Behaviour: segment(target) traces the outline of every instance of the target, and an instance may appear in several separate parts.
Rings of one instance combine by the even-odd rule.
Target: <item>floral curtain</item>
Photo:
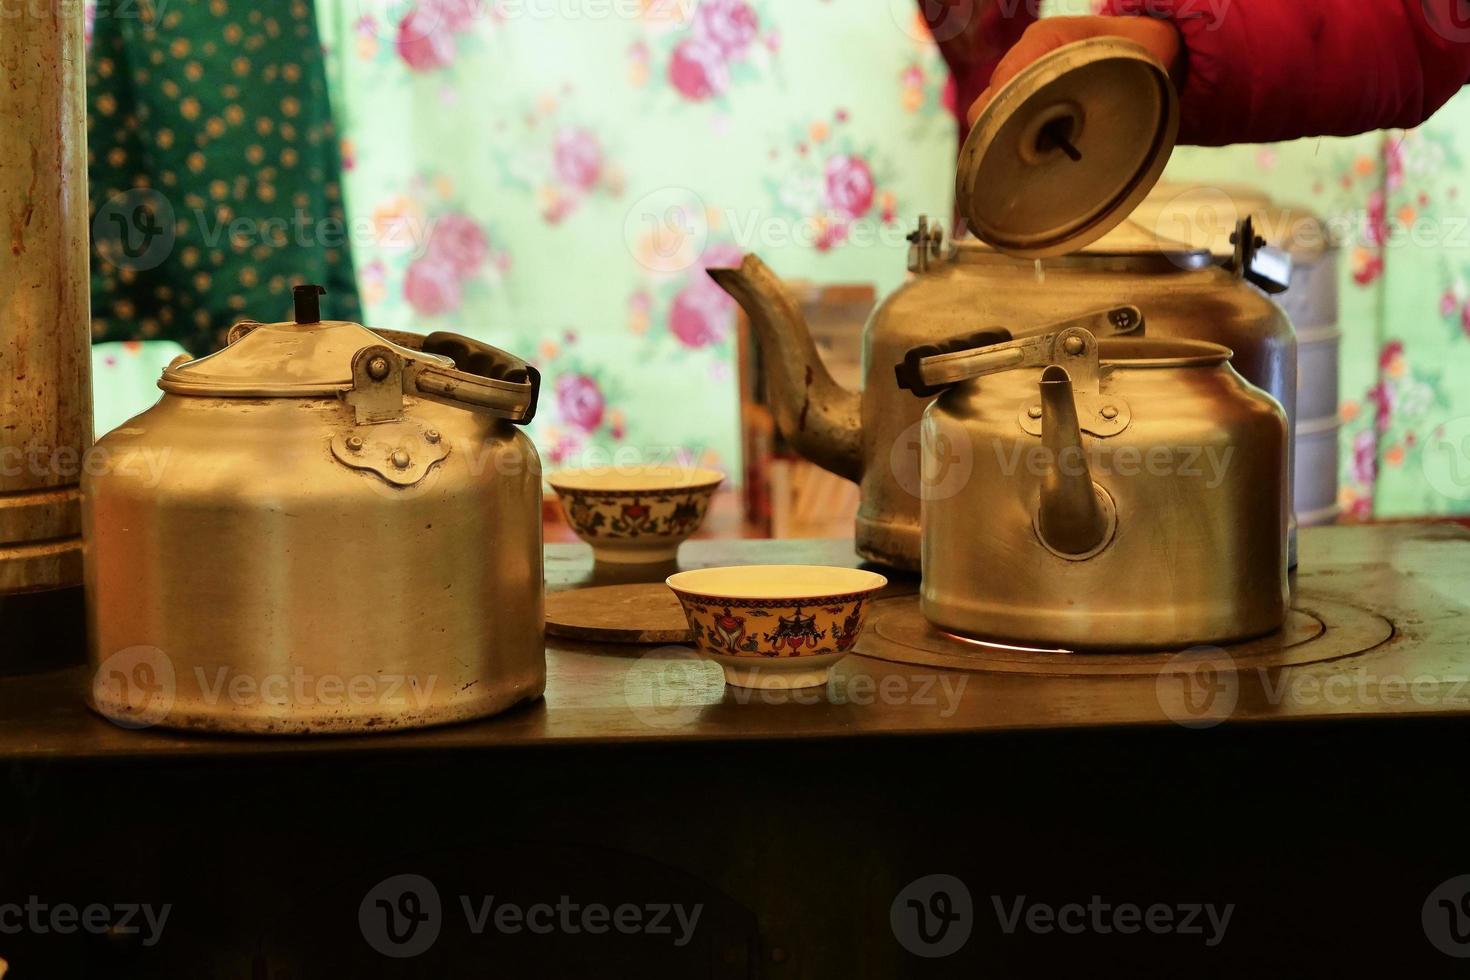
[[[1278,145],[1179,150],[1171,164],[1170,177],[1204,181],[1249,181],[1282,203],[1305,206],[1325,219],[1341,241],[1340,321],[1344,334],[1341,361],[1341,504],[1347,520],[1470,513],[1470,213],[1466,209],[1465,166],[1470,157],[1470,93],[1461,93],[1426,124],[1414,130],[1370,134],[1347,140],[1311,139]]]
[[[700,273],[701,265],[757,250],[780,274],[826,282],[873,282],[883,292],[903,281],[907,232],[920,214],[949,215],[955,142],[946,71],[910,0],[860,4],[818,0],[320,0],[317,9],[342,147],[349,225],[366,322],[381,327],[464,332],[533,358],[546,374],[546,404],[531,434],[554,466],[595,461],[619,452],[646,457],[677,454],[738,473],[732,304]],[[1254,182],[1279,202],[1307,205],[1342,234],[1342,505],[1351,518],[1470,512],[1470,243],[1459,184],[1470,141],[1470,96],[1459,97],[1419,130],[1271,146],[1178,150],[1169,175],[1177,180]],[[105,353],[125,368],[151,356],[146,349]],[[100,419],[107,417],[109,368],[99,365]]]
[[[948,213],[956,129],[943,100],[948,75],[911,2],[855,4],[801,0],[501,0],[422,0],[408,5],[330,0],[319,7],[334,97],[345,136],[346,196],[356,229],[355,252],[367,322],[383,327],[460,330],[536,360],[545,377],[546,403],[531,433],[553,466],[620,458],[681,456],[739,473],[732,303],[701,271],[704,265],[756,250],[783,275],[895,287],[905,273],[905,234],[920,212]]]

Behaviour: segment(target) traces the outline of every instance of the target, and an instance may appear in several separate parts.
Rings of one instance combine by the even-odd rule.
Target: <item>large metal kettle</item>
[[[1176,97],[1163,69],[1139,48],[1116,38],[1066,45],[1008,83],[976,124],[960,160],[956,194],[973,230],[995,244],[968,240],[946,243],[940,230],[921,218],[907,257],[912,277],[873,312],[864,331],[864,389],[849,392],[830,378],[792,296],[760,258],[747,254],[738,268],[710,268],[709,275],[740,303],[762,348],[767,387],[781,431],[804,457],[862,486],[855,545],[865,558],[915,571],[920,565],[920,420],[923,404],[894,389],[890,367],[912,347],[962,336],[993,325],[1045,323],[1113,304],[1135,304],[1148,316],[1151,336],[1214,341],[1235,351],[1235,366],[1250,382],[1272,394],[1295,417],[1296,337],[1285,314],[1246,280],[1279,292],[1290,269],[1260,243],[1247,221],[1237,232],[1235,254],[1218,264],[1207,251],[1170,241],[1124,220],[1155,182],[1168,156],[1177,126]],[[1008,333],[990,331],[988,339],[1008,339]]]
[[[943,392],[923,413],[922,606],[925,617],[943,630],[979,639],[1071,649],[1167,649],[1248,639],[1280,629],[1287,612],[1287,421],[1280,404],[1232,370],[1228,348],[1195,340],[1097,336],[1141,321],[1138,309],[1123,307],[1055,325],[1040,335],[999,345],[942,351],[918,347],[897,366],[899,384],[926,399]]]
[[[457,335],[393,333],[318,317],[318,286],[297,289],[295,323],[237,323],[224,350],[195,361],[182,357],[163,372],[161,401],[100,440],[82,485],[85,578],[93,675],[89,699],[96,710],[121,724],[254,733],[364,732],[428,725],[488,715],[544,692],[541,466],[532,443],[519,428],[534,415],[540,381],[535,369],[509,354]]]

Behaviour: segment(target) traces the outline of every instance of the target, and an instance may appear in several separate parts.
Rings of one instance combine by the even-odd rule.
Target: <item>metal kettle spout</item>
[[[796,299],[765,264],[754,255],[745,255],[737,268],[707,268],[707,274],[741,306],[751,324],[761,352],[764,377],[778,426],[801,455],[843,478],[858,481],[863,471],[859,394],[843,388],[830,375],[817,350]]]
[[[1054,365],[1044,369],[1039,384],[1042,413],[1042,438],[1047,469],[1042,478],[1037,523],[1037,534],[1049,548],[1062,555],[1072,557],[1089,556],[1107,542],[1114,528],[1113,516],[1105,505],[1106,493],[1095,486],[1084,452],[1071,379],[1065,369]]]

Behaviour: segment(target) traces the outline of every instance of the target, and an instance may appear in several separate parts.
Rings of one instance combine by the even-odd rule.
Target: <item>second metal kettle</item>
[[[995,346],[937,353],[918,349],[899,366],[899,383],[923,397],[950,386],[923,414],[922,609],[940,629],[978,639],[1073,649],[1164,649],[1239,641],[1272,632],[1284,623],[1287,607],[1287,426],[1281,406],[1230,368],[1230,350],[1206,342],[1125,337],[1098,339],[1088,327],[1139,317],[1127,307],[1058,325],[1041,336]]]

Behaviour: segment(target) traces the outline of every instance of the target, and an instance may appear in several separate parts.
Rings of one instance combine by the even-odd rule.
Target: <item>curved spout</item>
[[[1048,468],[1042,479],[1037,529],[1043,541],[1056,552],[1071,556],[1085,555],[1103,544],[1109,529],[1109,521],[1094,485],[1081,442],[1081,434],[1070,377],[1063,368],[1053,365],[1044,370],[1039,384],[1042,413],[1042,439]]]
[[[752,326],[760,349],[764,377],[779,428],[802,456],[838,475],[857,482],[863,470],[860,435],[860,396],[838,385],[823,364],[795,298],[759,258],[747,254],[738,268],[709,268],[707,274],[741,305]]]

